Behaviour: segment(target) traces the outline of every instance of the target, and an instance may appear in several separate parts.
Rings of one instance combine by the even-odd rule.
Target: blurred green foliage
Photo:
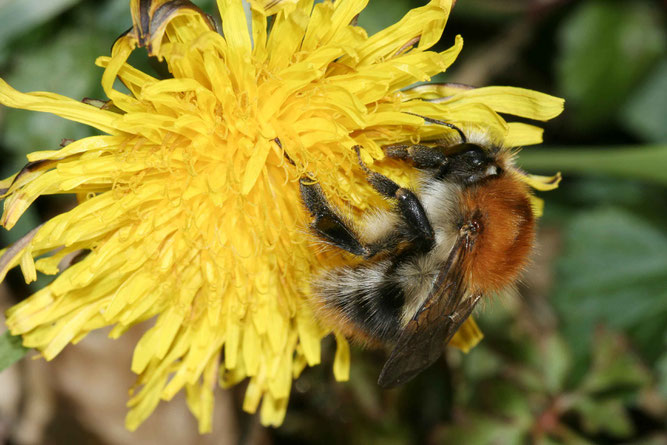
[[[468,397],[460,401],[462,422],[440,428],[435,443],[489,444],[494,443],[595,443],[598,435],[623,438],[633,435],[633,424],[624,408],[624,403],[638,403],[637,391],[650,384],[650,376],[619,338],[604,330],[598,330],[592,345],[592,362],[583,377],[574,382],[568,380],[572,356],[568,344],[554,331],[546,331],[539,337],[532,335],[511,337],[501,348],[485,347],[481,354],[488,354],[486,372],[481,376],[471,379],[475,389]],[[514,347],[525,356],[517,360],[508,358],[507,351]],[[473,368],[477,360],[472,353],[470,359],[464,361],[464,369]],[[495,333],[503,340],[503,331]]]
[[[618,115],[623,104],[649,70],[655,67],[655,63],[665,53],[665,32],[659,16],[655,12],[650,2],[640,1],[627,2],[600,0],[580,2],[563,22],[558,32],[560,51],[556,60],[559,88],[572,110],[575,125],[582,130],[601,125]]]
[[[537,273],[542,284],[533,289],[522,285],[520,297],[505,296],[488,303],[479,322],[487,338],[466,356],[454,351],[404,388],[381,392],[375,383],[384,355],[380,352],[354,351],[351,381],[346,384],[334,383],[329,367],[334,351],[324,351],[325,365],[306,370],[295,386],[284,426],[268,434],[273,443],[492,444],[667,444],[664,420],[667,416],[667,249],[667,61],[664,2],[656,0],[503,1],[487,0],[458,0],[438,50],[451,45],[455,34],[463,34],[466,43],[458,61],[442,79],[448,81],[506,84],[540,90],[566,98],[566,113],[545,125],[545,146],[525,149],[518,162],[535,173],[562,170],[565,177],[559,190],[540,195],[546,200],[542,244],[535,263],[547,262]],[[51,0],[47,2],[8,0],[0,3],[0,76],[22,91],[49,90],[76,98],[103,97],[99,83],[102,69],[93,66],[96,56],[107,54],[115,38],[131,25],[126,1]],[[88,128],[47,115],[0,108],[0,175],[5,177],[20,169],[30,151],[57,148],[62,138],[80,138],[92,133]],[[358,21],[371,34],[398,20],[404,12],[425,2],[372,0]],[[66,198],[41,198],[10,233],[0,232],[0,244],[5,246],[45,219],[70,205]],[[147,59],[135,56],[130,62],[149,72],[160,73]],[[14,295],[25,296],[29,290],[9,276]],[[195,2],[215,16],[214,0]]]
[[[640,140],[664,143],[667,139],[667,126],[665,122],[667,114],[667,61],[663,55],[661,62],[651,70],[650,76],[638,86],[622,110],[621,119],[623,125],[635,134]]]
[[[22,346],[20,337],[11,335],[7,330],[0,337],[0,371],[5,369],[23,357],[28,350]]]
[[[581,212],[571,219],[563,230],[565,235],[563,253],[558,262],[558,271],[561,282],[554,296],[554,305],[565,321],[564,328],[572,340],[581,339],[577,344],[585,343],[596,323],[603,322],[616,329],[625,331],[632,335],[649,360],[654,361],[664,349],[664,344],[659,340],[664,332],[667,309],[667,239],[660,230],[641,218],[620,208],[608,207]]]

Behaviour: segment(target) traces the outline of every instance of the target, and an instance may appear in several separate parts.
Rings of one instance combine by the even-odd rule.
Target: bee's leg
[[[387,156],[395,159],[408,160],[412,160],[417,168],[426,169],[439,169],[448,164],[448,158],[443,152],[441,147],[433,147],[417,144],[413,145],[392,145],[385,147],[385,152]]]
[[[385,176],[369,169],[363,162],[360,156],[360,146],[356,146],[355,149],[359,158],[359,163],[366,174],[368,182],[381,194],[386,197],[397,201],[397,206],[401,215],[406,222],[408,227],[413,228],[415,236],[424,243],[425,248],[430,248],[435,238],[434,232],[421,203],[415,194],[411,191],[405,188],[401,187],[393,181]]]
[[[320,186],[310,178],[303,176],[300,180],[300,190],[303,202],[314,220],[311,224],[311,228],[323,239],[355,255],[364,256],[369,256],[370,250],[359,241],[356,233],[350,228],[350,224],[345,221],[327,200]]]

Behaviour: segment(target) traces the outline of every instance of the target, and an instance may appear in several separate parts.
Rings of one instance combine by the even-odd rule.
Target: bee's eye
[[[482,147],[472,144],[466,144],[464,149],[454,154],[449,157],[450,163],[446,171],[446,174],[457,178],[464,183],[471,184],[496,173],[492,165],[492,160],[489,155]]]
[[[465,161],[469,165],[474,168],[478,168],[483,166],[487,162],[488,158],[485,152],[481,148],[477,146],[471,145],[466,151],[461,154],[462,157]]]

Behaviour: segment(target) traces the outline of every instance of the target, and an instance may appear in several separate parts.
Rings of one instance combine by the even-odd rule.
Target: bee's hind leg
[[[423,207],[417,196],[411,190],[402,187],[382,174],[372,171],[365,165],[360,156],[360,146],[354,146],[359,158],[359,163],[366,174],[368,182],[372,185],[374,189],[384,196],[397,201],[397,207],[400,214],[407,224],[405,225],[412,230],[412,234],[425,250],[430,249],[435,239],[434,231]]]
[[[358,236],[351,227],[351,224],[344,219],[327,200],[321,187],[311,178],[303,176],[300,180],[300,190],[302,199],[305,206],[314,219],[310,226],[313,231],[324,240],[334,245],[355,255],[367,257],[372,255],[370,249],[361,243]]]

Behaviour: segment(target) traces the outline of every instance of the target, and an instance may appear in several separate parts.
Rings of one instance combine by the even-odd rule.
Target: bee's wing
[[[431,293],[417,312],[404,328],[379,377],[378,384],[385,388],[397,386],[410,380],[438,359],[442,353],[443,347],[451,338],[465,320],[469,317],[481,295],[472,295],[465,287],[463,280],[464,273],[462,265],[468,250],[467,235],[461,234],[457,240],[444,267],[437,277]]]

